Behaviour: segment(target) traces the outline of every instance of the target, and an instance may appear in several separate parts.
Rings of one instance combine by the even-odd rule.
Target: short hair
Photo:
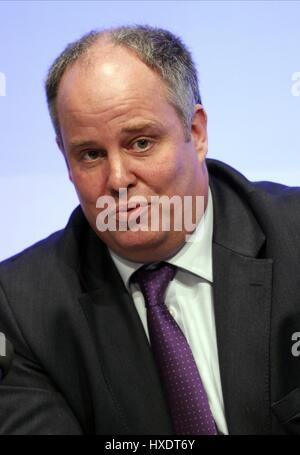
[[[101,31],[92,31],[84,35],[80,39],[69,44],[55,60],[49,69],[45,85],[47,101],[50,115],[56,133],[60,136],[60,131],[56,108],[56,99],[60,82],[67,68],[84,56],[97,42],[102,37],[108,38],[109,42],[132,50],[149,68],[158,73],[165,83],[167,90],[167,98],[176,110],[181,119],[187,140],[190,138],[190,128],[195,104],[201,104],[200,92],[199,92],[197,71],[190,52],[179,37],[164,29],[143,25],[125,26],[108,29]]]

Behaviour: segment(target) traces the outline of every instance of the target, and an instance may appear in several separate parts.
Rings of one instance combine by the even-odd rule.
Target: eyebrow
[[[160,131],[161,129],[160,125],[152,123],[153,122],[149,122],[145,123],[140,123],[134,124],[131,126],[126,127],[121,130],[121,134],[138,133],[145,131]]]
[[[121,135],[132,134],[137,134],[148,131],[157,132],[161,131],[162,126],[152,123],[153,122],[149,122],[145,123],[139,123],[133,124],[122,129],[120,133]],[[99,148],[99,144],[97,141],[91,140],[87,141],[81,140],[76,140],[76,139],[71,142],[69,146],[71,151],[84,147],[90,147]]]
[[[74,150],[78,148],[85,147],[99,147],[99,144],[95,141],[94,141],[75,140],[71,142],[69,146],[70,148],[70,150]]]

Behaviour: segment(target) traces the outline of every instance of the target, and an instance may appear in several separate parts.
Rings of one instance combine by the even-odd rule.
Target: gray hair
[[[67,68],[87,53],[100,38],[107,37],[111,43],[126,47],[134,51],[147,66],[158,73],[166,84],[168,100],[176,110],[182,121],[187,140],[190,138],[190,128],[195,104],[201,104],[197,73],[191,54],[179,37],[164,29],[147,26],[124,26],[101,31],[92,31],[82,37],[78,40],[69,44],[53,63],[49,70],[45,84],[48,107],[56,133],[60,136],[60,132],[56,109],[56,100],[59,84]]]

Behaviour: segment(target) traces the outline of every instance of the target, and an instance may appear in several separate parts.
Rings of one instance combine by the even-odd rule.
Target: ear
[[[58,147],[63,155],[68,171],[69,180],[73,183],[72,175],[71,172],[70,168],[65,151],[62,139],[60,135],[57,135],[56,138],[56,142],[58,146]]]
[[[206,156],[208,148],[207,131],[207,116],[205,110],[201,104],[196,104],[194,110],[194,114],[192,119],[191,128],[191,138],[200,161],[203,162]]]

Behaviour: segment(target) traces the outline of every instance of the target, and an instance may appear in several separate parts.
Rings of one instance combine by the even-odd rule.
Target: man
[[[299,413],[300,409],[300,371],[292,339],[300,329],[299,296],[300,190],[268,182],[252,183],[224,163],[207,159],[206,115],[199,95],[196,71],[189,53],[179,39],[165,30],[139,26],[118,28],[99,33],[93,32],[67,47],[50,68],[46,84],[48,104],[59,147],[66,161],[70,180],[74,183],[80,202],[65,229],[1,264],[0,269],[0,330],[13,342],[15,354],[10,372],[0,386],[0,430],[2,434],[245,434],[300,433]],[[176,217],[175,205],[169,208],[170,229],[163,229],[163,208],[153,213],[154,199],[165,197],[169,201],[176,196],[183,202],[186,195],[192,199],[188,214],[194,228],[175,229],[175,222],[184,220],[183,211]],[[167,276],[164,287],[160,289],[161,276]],[[116,223],[104,229],[108,218]],[[158,215],[158,228],[152,229]],[[133,219],[134,229],[128,229]]]

